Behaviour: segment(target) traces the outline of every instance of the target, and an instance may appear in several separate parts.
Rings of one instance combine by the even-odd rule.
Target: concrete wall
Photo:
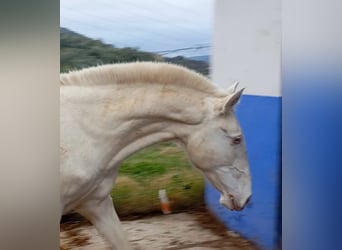
[[[257,1],[247,0],[216,0],[215,12],[214,45],[213,52],[211,77],[216,84],[222,87],[228,87],[236,80],[240,81],[240,87],[246,87],[245,92],[237,109],[237,114],[246,138],[248,152],[253,181],[253,195],[251,205],[241,212],[231,212],[218,203],[219,193],[208,182],[206,186],[206,201],[210,209],[226,224],[229,229],[236,231],[254,241],[264,249],[275,249],[277,244],[277,238],[279,230],[278,221],[280,204],[281,142],[281,70],[280,66],[281,60],[280,56],[281,26],[281,0],[261,0]]]
[[[273,96],[281,96],[280,74],[281,34],[281,4],[280,0],[227,0],[223,1],[217,0],[215,8],[214,33],[212,67],[212,79],[220,86],[227,87],[237,79],[247,88],[245,94]]]

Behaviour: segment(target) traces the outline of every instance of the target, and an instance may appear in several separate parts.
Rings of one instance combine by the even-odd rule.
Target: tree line
[[[185,66],[207,76],[209,72],[209,67],[208,62],[191,60],[182,56],[172,57],[165,57],[154,53],[142,51],[137,48],[133,48],[129,47],[125,48],[118,48],[113,45],[104,43],[100,40],[92,39],[62,27],[60,30],[60,71],[63,72],[101,64],[141,61],[152,61],[169,62]]]

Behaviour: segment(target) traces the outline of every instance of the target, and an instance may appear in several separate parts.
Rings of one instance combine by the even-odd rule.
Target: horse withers
[[[192,164],[199,169],[221,194],[220,202],[229,209],[240,211],[245,207],[251,196],[251,179],[244,136],[234,111],[244,89],[237,90],[237,82],[230,89],[219,89],[207,78],[195,72],[174,64],[147,62],[138,62],[98,66],[67,73],[60,75],[60,149],[61,215],[74,210],[88,219],[107,240],[113,248],[122,250],[131,249],[114,208],[110,193],[114,185],[121,162],[134,153],[146,147],[159,142],[173,140],[182,146]]]

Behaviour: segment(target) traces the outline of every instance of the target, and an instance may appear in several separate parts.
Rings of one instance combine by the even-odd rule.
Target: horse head
[[[203,172],[206,177],[211,183],[221,194],[220,203],[230,209],[239,211],[243,209],[249,201],[252,193],[251,187],[252,183],[245,141],[242,130],[240,126],[234,111],[234,106],[237,104],[244,89],[236,91],[238,82],[228,89],[226,97],[220,98],[211,98],[207,101],[206,116],[202,123],[198,125],[189,135],[185,145],[185,149],[193,165]]]

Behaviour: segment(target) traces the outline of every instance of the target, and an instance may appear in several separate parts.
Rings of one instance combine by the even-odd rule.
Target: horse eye
[[[228,133],[226,129],[222,128],[220,128],[222,132],[223,131],[226,135]]]
[[[232,144],[240,144],[241,142],[241,137],[237,137],[232,139]]]

